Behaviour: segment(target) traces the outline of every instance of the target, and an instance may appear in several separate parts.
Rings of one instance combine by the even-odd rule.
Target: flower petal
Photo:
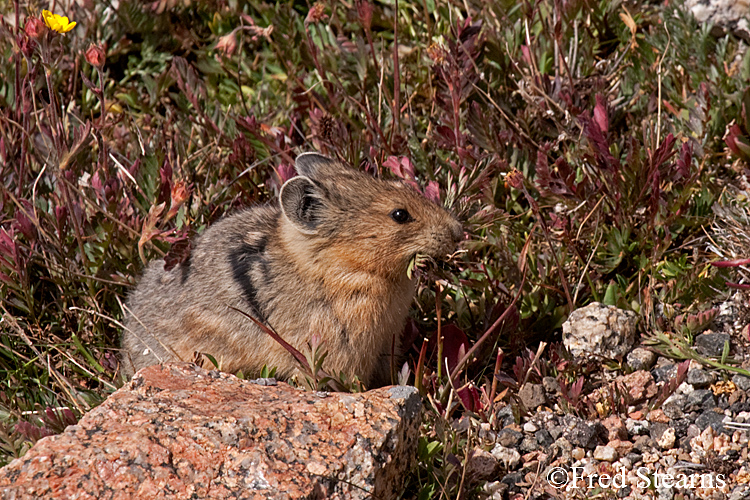
[[[57,15],[47,10],[43,10],[42,15],[44,19],[45,24],[51,29],[59,33],[66,33],[72,30],[76,26],[77,22],[71,22],[68,17],[62,16]]]
[[[69,22],[68,18],[66,17],[63,19],[65,20],[65,24],[62,28],[61,33],[65,33],[70,31],[76,26],[77,22],[73,21],[74,22]]]

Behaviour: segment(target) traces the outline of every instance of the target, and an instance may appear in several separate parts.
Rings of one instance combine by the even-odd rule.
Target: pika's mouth
[[[455,252],[451,253],[444,252],[440,257],[433,256],[428,254],[420,253],[415,253],[410,259],[407,268],[407,274],[411,279],[414,275],[414,271],[418,271],[422,273],[428,273],[436,271],[443,273],[457,271],[454,261]]]

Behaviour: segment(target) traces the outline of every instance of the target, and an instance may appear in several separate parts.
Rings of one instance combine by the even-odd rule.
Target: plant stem
[[[398,0],[395,0],[394,23],[393,61],[394,66],[393,71],[394,90],[393,105],[393,118],[391,136],[391,147],[394,136],[400,131],[400,74],[398,50],[398,15],[399,5]]]

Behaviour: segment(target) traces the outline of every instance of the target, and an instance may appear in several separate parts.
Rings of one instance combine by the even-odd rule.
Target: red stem
[[[523,290],[524,284],[525,284],[528,267],[524,265],[523,270],[522,281],[515,296],[503,313],[461,359],[457,364],[450,375],[451,380],[455,381],[459,373],[477,351],[484,342],[504,321],[518,300]],[[525,245],[526,247],[530,242],[531,233]],[[523,251],[522,255],[526,253]]]

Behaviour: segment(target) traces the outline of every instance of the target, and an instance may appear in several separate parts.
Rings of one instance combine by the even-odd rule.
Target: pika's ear
[[[337,161],[317,153],[310,152],[298,155],[295,163],[295,167],[299,175],[307,177],[311,179],[319,179],[339,173],[345,168]]]
[[[307,176],[298,176],[288,180],[282,187],[279,196],[283,214],[299,231],[305,234],[315,234],[322,217],[322,213],[325,207],[321,190]]]

